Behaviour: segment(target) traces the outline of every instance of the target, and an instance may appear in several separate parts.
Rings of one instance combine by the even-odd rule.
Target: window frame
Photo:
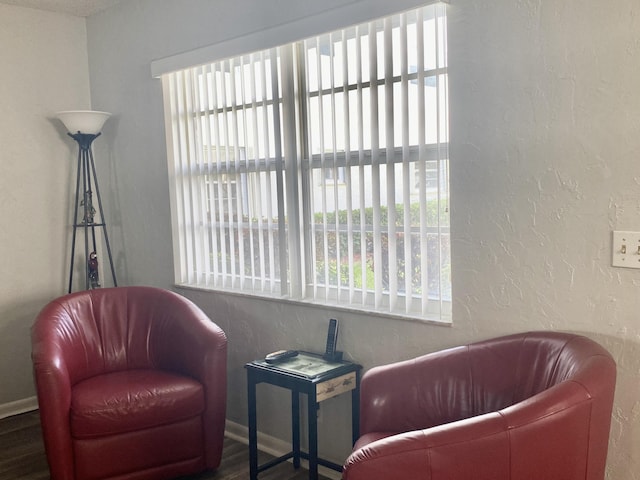
[[[280,250],[280,269],[282,281],[274,283],[270,291],[250,291],[245,294],[300,301],[304,303],[322,303],[313,294],[313,288],[307,280],[313,271],[310,236],[311,232],[301,226],[308,224],[312,216],[309,198],[312,189],[310,171],[322,163],[321,154],[309,154],[306,140],[301,131],[308,128],[304,106],[307,102],[299,100],[304,88],[305,79],[301,69],[302,41],[278,48],[287,55],[280,55],[281,82],[281,95],[270,100],[282,116],[282,131],[274,132],[274,136],[281,136],[282,154],[271,158],[237,161],[233,172],[238,175],[252,173],[260,170],[260,164],[281,163],[277,177],[282,183],[282,195],[278,195],[278,203],[284,202],[284,198],[292,199],[278,209],[284,214],[278,216],[280,228],[284,227],[285,213],[287,218],[286,238],[287,248]],[[441,148],[448,149],[448,142],[422,148],[417,146],[381,148],[376,153],[377,162],[387,164],[387,155],[393,155],[393,163],[414,162],[406,159],[423,156],[422,161],[442,162]],[[398,313],[383,311],[363,303],[346,305],[329,302],[330,307],[423,320],[434,320],[430,315],[415,315],[409,312]],[[448,75],[447,66],[427,71],[422,74],[412,73],[408,75],[410,81],[433,76]],[[363,152],[334,153],[336,168],[348,168],[348,157],[359,155]],[[198,286],[198,282],[185,281],[180,261],[175,261],[176,280],[179,284]],[[441,294],[440,303],[448,303],[449,307],[440,312],[436,321],[449,323],[451,319],[450,299],[443,299]],[[207,285],[206,289],[220,289],[224,291],[243,291],[244,284],[231,286]],[[364,165],[371,165],[373,156],[372,149],[364,150]],[[173,198],[177,195],[176,186],[172,184],[172,212],[175,208]],[[377,79],[372,82],[383,86],[384,80]],[[165,106],[169,94],[165,88]],[[296,177],[297,182],[284,180]],[[343,299],[336,294],[337,301]],[[443,235],[442,228],[437,234]],[[359,87],[348,85],[350,89]],[[448,154],[443,157],[448,161]],[[201,170],[199,174],[208,173]],[[174,221],[174,238],[176,228]]]

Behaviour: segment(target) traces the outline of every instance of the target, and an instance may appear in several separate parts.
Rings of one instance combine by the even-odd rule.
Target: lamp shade
[[[63,123],[67,129],[71,134],[79,133],[96,135],[100,132],[105,122],[111,115],[109,112],[91,111],[83,110],[85,111],[68,111],[58,112],[56,115]]]

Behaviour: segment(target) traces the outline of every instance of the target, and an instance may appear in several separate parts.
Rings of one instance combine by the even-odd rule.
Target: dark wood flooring
[[[29,412],[0,420],[0,480],[13,480],[17,479],[32,480],[49,480],[49,474],[42,439],[38,412]],[[216,472],[207,472],[200,475],[184,477],[179,480],[244,480],[249,478],[248,446],[226,437],[224,445],[222,464]],[[259,476],[260,480],[307,480],[308,472],[302,469],[296,471],[290,463],[285,462],[263,472]],[[268,455],[260,453],[259,463],[263,463],[269,459]],[[329,480],[322,476],[321,480]]]

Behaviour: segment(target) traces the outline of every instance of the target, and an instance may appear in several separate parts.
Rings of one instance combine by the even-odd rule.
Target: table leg
[[[248,418],[249,440],[250,479],[251,480],[257,480],[258,476],[258,460],[257,437],[257,423],[256,400],[256,384],[250,372],[248,375]]]
[[[352,407],[352,445],[355,444],[359,437],[360,415],[360,372],[356,372],[356,383],[355,387],[352,391],[351,405]]]
[[[293,465],[297,470],[300,466],[300,415],[299,396],[299,392],[294,389],[291,393],[292,415],[292,435],[293,457]]]
[[[308,419],[309,433],[308,431],[309,439],[309,480],[318,480],[318,458],[317,427],[318,404],[314,393],[307,394],[308,400]]]

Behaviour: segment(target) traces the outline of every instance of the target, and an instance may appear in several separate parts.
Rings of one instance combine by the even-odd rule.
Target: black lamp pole
[[[75,134],[67,133],[79,144],[76,190],[76,198],[73,222],[73,233],[71,251],[71,257],[68,292],[71,293],[73,284],[73,275],[75,255],[76,234],[78,228],[82,228],[84,232],[85,266],[85,289],[91,289],[100,287],[98,269],[96,235],[96,228],[102,228],[114,286],[118,286],[103,211],[91,146],[94,139],[101,134],[84,134],[79,131]],[[96,211],[92,204],[93,198],[92,188],[95,188],[98,202],[99,223],[96,223],[95,218]],[[79,206],[83,206],[83,214],[81,220],[78,217]],[[92,244],[92,250],[89,249],[89,236],[91,236]],[[82,195],[80,188],[82,179]]]

